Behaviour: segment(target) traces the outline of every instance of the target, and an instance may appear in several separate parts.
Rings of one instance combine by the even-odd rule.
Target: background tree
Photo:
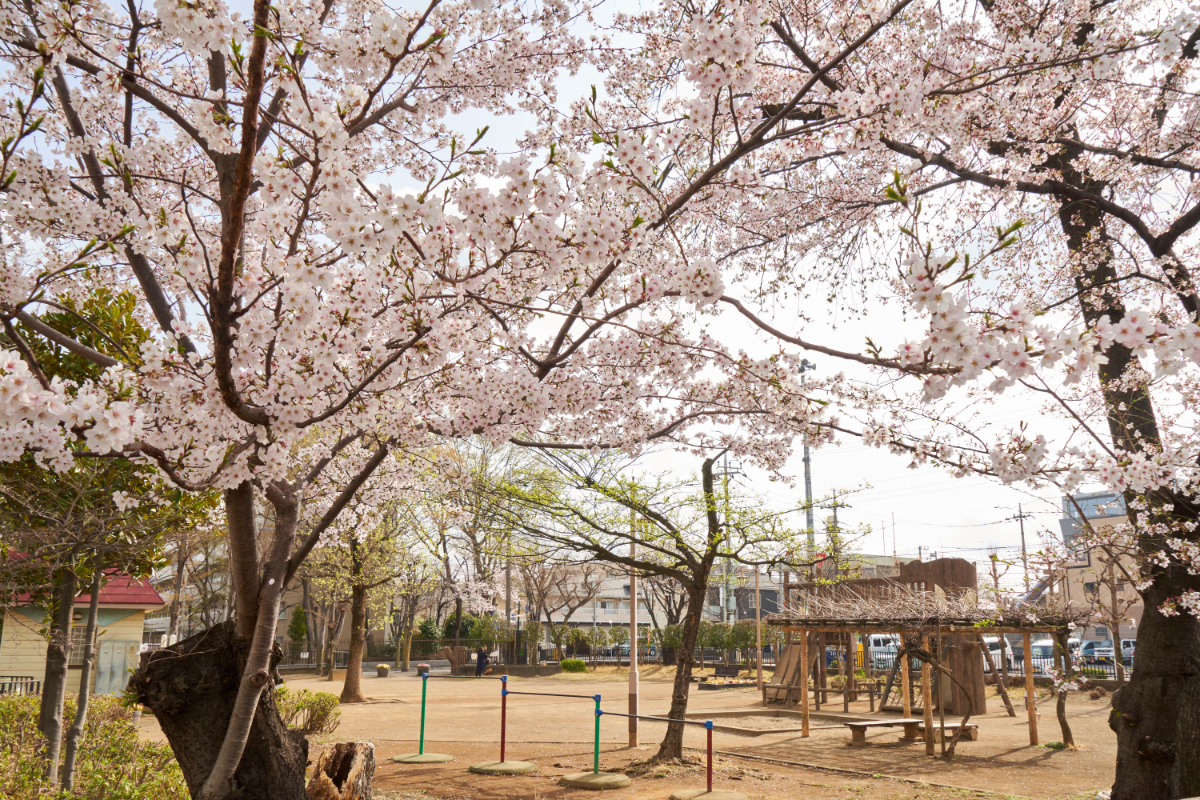
[[[635,481],[624,473],[625,463],[616,457],[552,453],[543,455],[544,468],[520,484],[504,487],[517,504],[512,524],[563,555],[574,554],[614,566],[672,578],[687,590],[688,604],[676,657],[677,666],[669,716],[681,720],[686,711],[693,659],[711,572],[717,557],[745,564],[772,564],[781,561],[777,553],[803,553],[803,547],[774,514],[740,504],[726,504],[727,516],[722,520],[714,490],[713,457],[702,461],[699,492],[693,484]],[[682,723],[670,723],[655,759],[682,759]],[[637,556],[630,556],[630,542],[637,544]],[[630,525],[631,512],[636,524]]]

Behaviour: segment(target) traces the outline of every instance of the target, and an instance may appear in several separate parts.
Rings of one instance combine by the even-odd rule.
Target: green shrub
[[[561,666],[564,672],[577,673],[581,673],[586,672],[586,663],[581,659],[566,659],[561,662]]]
[[[275,688],[276,703],[280,714],[286,726],[300,730],[307,735],[331,734],[340,725],[339,697],[330,693],[314,692],[304,689],[292,693],[283,685]]]
[[[74,791],[56,793],[45,787],[41,781],[42,762],[37,755],[45,741],[37,729],[39,697],[0,697],[0,797],[16,800],[65,800],[77,798],[103,798],[109,800],[185,800],[190,795],[170,747],[139,740],[130,709],[123,708],[118,697],[103,695],[90,698],[87,722],[77,758]],[[69,725],[75,714],[76,698],[68,694],[64,710],[64,722]]]

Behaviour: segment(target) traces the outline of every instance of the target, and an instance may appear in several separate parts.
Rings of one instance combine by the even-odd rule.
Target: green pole
[[[420,734],[419,754],[423,754],[425,722],[426,699],[428,674],[424,673],[422,676],[423,681],[422,686],[422,700],[421,711]]]
[[[597,694],[594,698],[596,703],[595,714],[594,754],[594,773],[599,774],[599,745],[601,708],[600,710],[601,695]]]

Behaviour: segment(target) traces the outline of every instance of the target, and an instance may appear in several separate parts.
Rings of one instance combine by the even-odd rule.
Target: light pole
[[[806,511],[807,539],[810,553],[815,550],[815,537],[812,492],[811,469],[810,449],[806,440],[803,446],[803,456],[805,491]],[[802,359],[798,367],[801,379],[802,387],[806,385],[806,373],[816,368],[815,364],[806,359]]]
[[[638,661],[638,592],[636,571],[631,567],[630,572],[630,661],[628,698],[629,714],[628,739],[630,748],[638,746],[638,727],[637,723],[639,684]],[[630,551],[631,562],[636,560],[636,539],[631,538]],[[631,510],[631,528],[635,522]]]

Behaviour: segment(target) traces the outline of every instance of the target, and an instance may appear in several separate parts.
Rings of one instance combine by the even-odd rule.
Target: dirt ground
[[[886,728],[867,735],[868,747],[849,748],[849,734],[834,716],[813,720],[812,735],[806,739],[795,733],[767,733],[751,737],[715,730],[714,788],[736,790],[755,798],[918,798],[943,799],[980,796],[1012,796],[1051,800],[1089,800],[1112,783],[1116,742],[1107,727],[1108,699],[1094,701],[1079,693],[1069,697],[1068,715],[1079,749],[1058,751],[1029,745],[1022,694],[1011,689],[1018,716],[1011,719],[995,696],[989,696],[988,713],[972,718],[980,727],[979,741],[962,741],[953,760],[925,756],[923,744],[899,744],[900,729]],[[362,686],[369,703],[342,706],[341,725],[332,736],[312,742],[314,750],[332,741],[362,740],[376,743],[378,767],[375,782],[385,800],[433,800],[595,797],[593,792],[560,788],[555,782],[560,775],[590,770],[595,720],[591,695],[601,694],[601,707],[619,713],[627,710],[626,672],[612,667],[584,674],[509,680],[506,758],[537,762],[538,772],[521,777],[483,776],[467,773],[469,763],[499,759],[500,681],[429,679],[425,751],[453,754],[455,762],[421,766],[392,764],[391,755],[418,751],[421,681],[411,673],[394,673],[388,678],[365,677]],[[704,786],[704,767],[640,770],[635,763],[653,755],[666,723],[640,722],[640,748],[628,748],[628,720],[618,717],[601,717],[600,768],[606,771],[631,771],[633,786],[605,794],[615,800],[665,800],[673,791]],[[700,692],[692,689],[688,715],[706,712],[761,711],[760,696],[753,688]],[[666,714],[671,685],[665,672],[644,672],[640,692],[641,714]],[[1062,739],[1051,698],[1039,698],[1041,743]],[[287,680],[290,688],[340,693],[341,684],[298,675]],[[702,760],[706,731],[689,725],[684,739],[690,754]],[[161,738],[152,717],[143,719],[143,735]],[[585,695],[577,698],[519,695],[515,692],[542,692]],[[867,712],[866,701],[851,705],[851,713],[860,716]],[[713,720],[723,726],[740,725],[737,719],[723,716]],[[745,727],[762,728],[767,720],[748,720]],[[822,711],[842,711],[840,701]]]

